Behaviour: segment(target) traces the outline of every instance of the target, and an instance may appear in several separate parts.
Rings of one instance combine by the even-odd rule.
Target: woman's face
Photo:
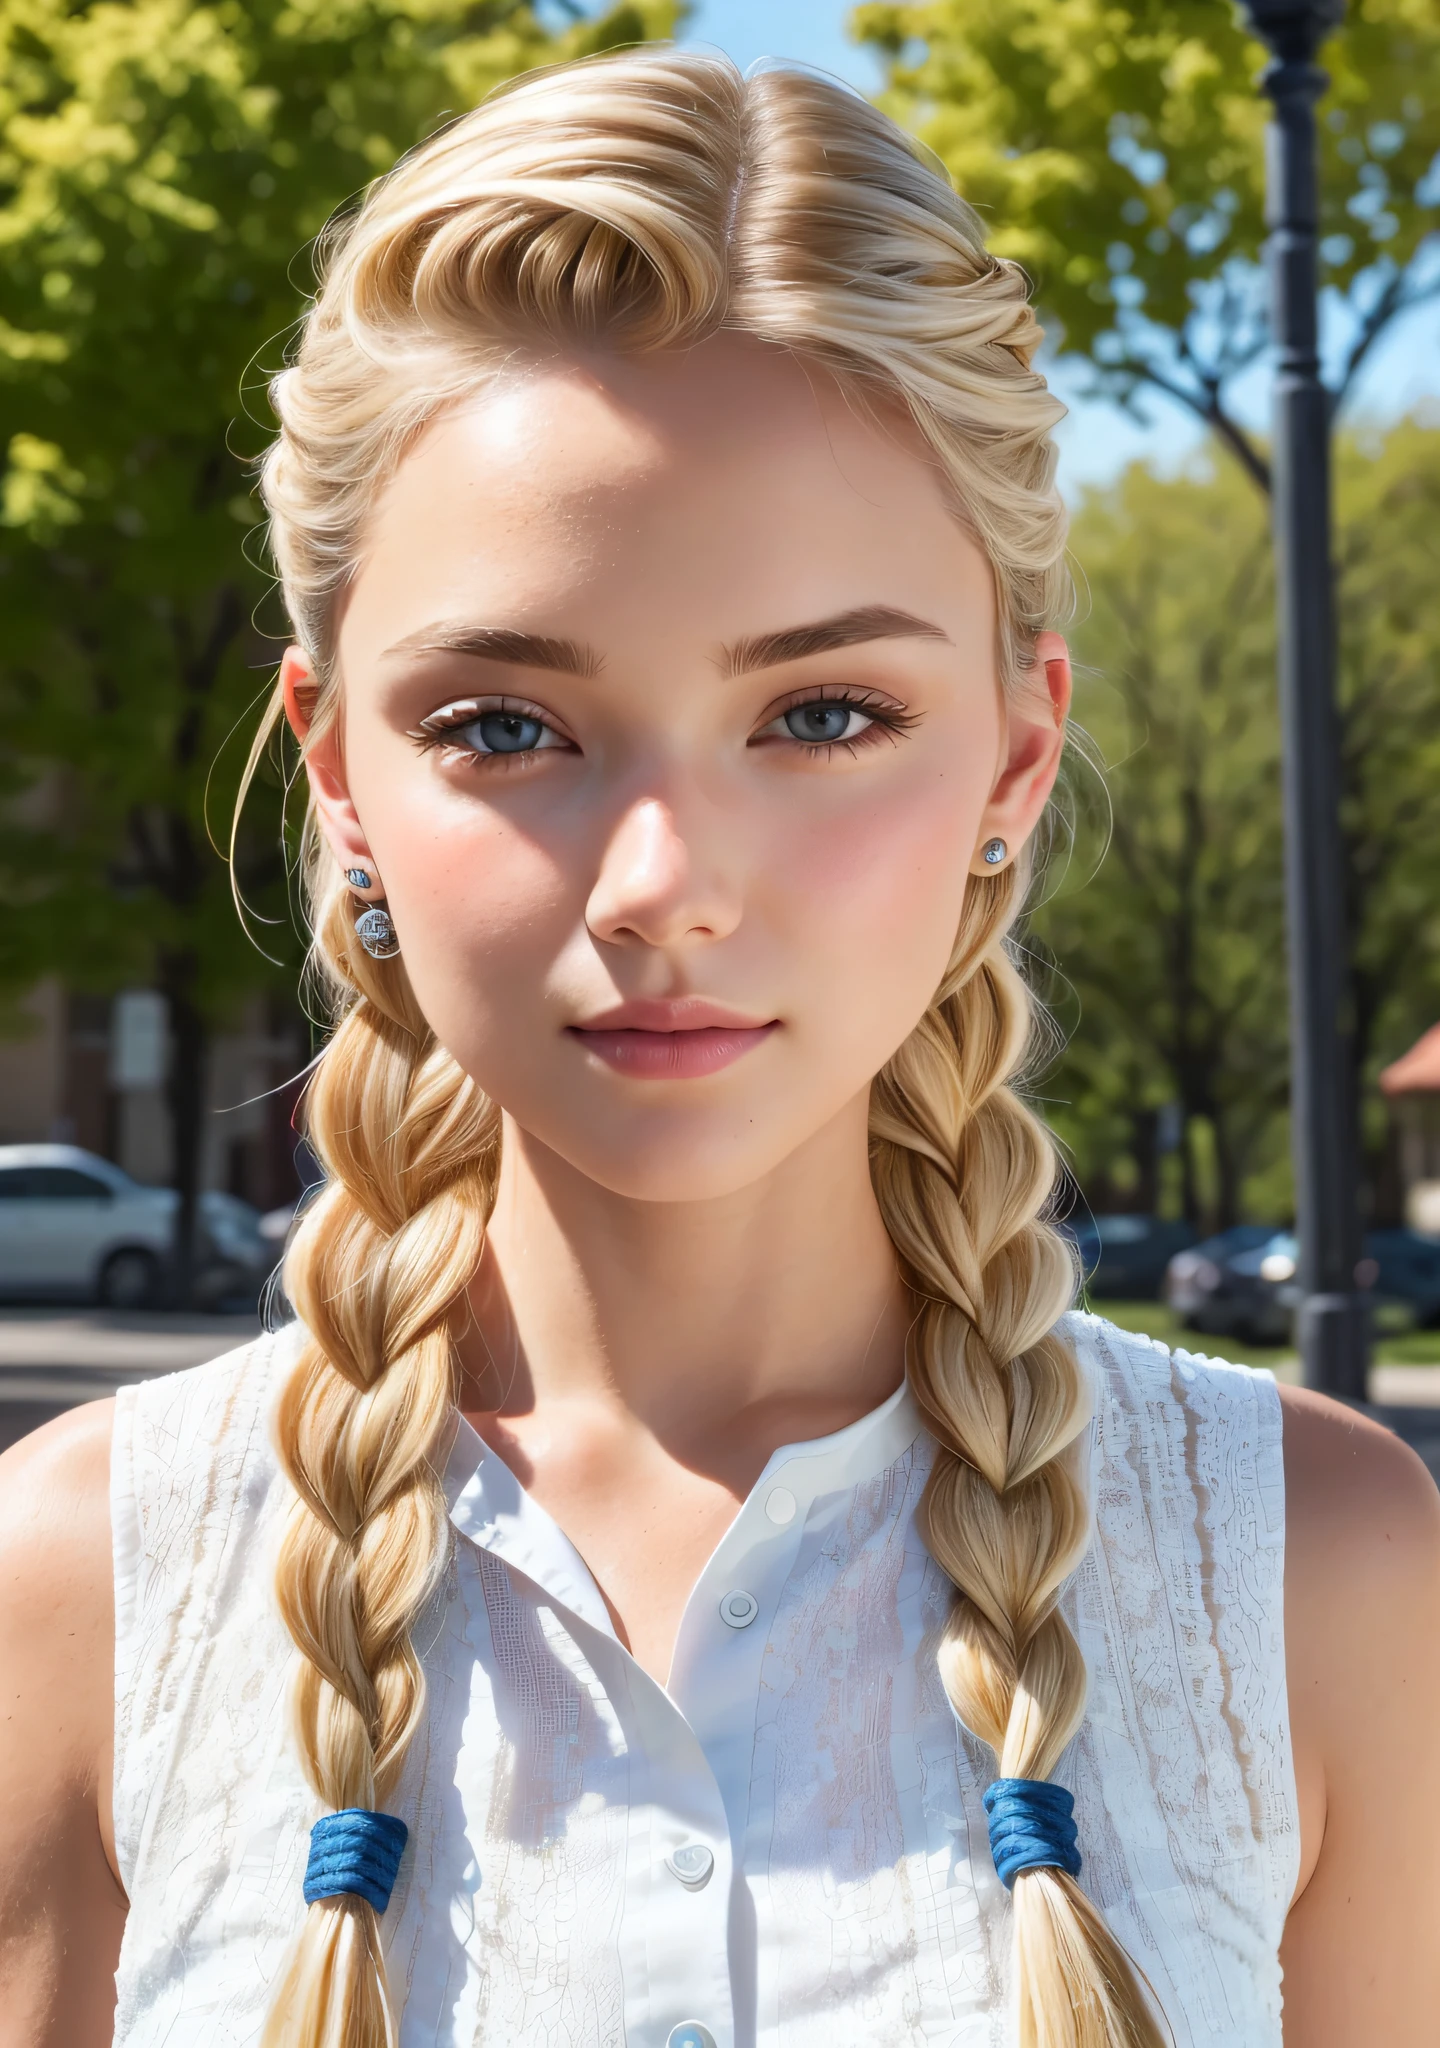
[[[758,1180],[839,1117],[863,1123],[869,1083],[924,1012],[948,961],[967,885],[992,835],[1016,851],[1038,817],[1056,770],[1068,679],[1062,641],[1044,635],[1032,687],[1006,706],[997,687],[994,596],[986,561],[946,507],[939,478],[910,431],[862,422],[835,387],[773,348],[727,336],[670,357],[589,360],[519,372],[425,432],[379,500],[339,626],[340,720],[308,758],[323,823],[343,867],[365,866],[385,893],[414,991],[441,1042],[526,1133],[607,1189],[646,1200],[722,1195]],[[302,723],[306,669],[293,652],[285,676]]]

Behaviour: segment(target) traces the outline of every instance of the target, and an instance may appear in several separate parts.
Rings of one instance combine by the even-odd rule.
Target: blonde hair
[[[333,241],[296,358],[272,389],[282,430],[263,467],[274,547],[296,633],[316,666],[315,733],[335,716],[334,607],[360,553],[368,509],[418,431],[515,354],[594,344],[637,354],[739,329],[829,370],[860,403],[908,410],[994,570],[1001,683],[1012,688],[1067,591],[1050,430],[1062,411],[1030,364],[1040,335],[1017,267],[987,255],[974,215],[886,117],[835,83],[789,68],[743,77],[723,58],[654,48],[530,76],[455,123],[381,180]],[[301,1656],[294,1723],[309,1782],[326,1806],[380,1805],[392,1794],[424,1700],[412,1630],[446,1554],[437,1460],[453,1402],[452,1340],[494,1197],[499,1154],[497,1113],[433,1037],[398,961],[370,961],[352,934],[343,877],[309,822],[305,849],[315,944],[338,1019],[309,1095],[308,1131],[330,1179],[290,1250],[285,1281],[308,1335],[278,1412],[278,1446],[298,1497],[278,1571],[279,1602]],[[950,965],[928,1012],[873,1085],[873,1186],[918,1308],[909,1371],[939,1448],[922,1509],[927,1544],[958,1590],[938,1661],[953,1709],[1010,1776],[1048,1778],[1083,1715],[1086,1671],[1056,1598],[1089,1539],[1088,1509],[1076,1453],[1088,1410],[1079,1367],[1055,1328],[1074,1291],[1070,1256],[1043,1217],[1056,1172],[1048,1136],[1008,1085],[1027,1055],[1031,1003],[1006,941],[1023,890],[1024,864],[972,881]],[[1051,1869],[1024,1872],[1014,1884],[1016,2004],[1023,2048],[1157,2048],[1161,2035],[1123,1952],[1072,1878]],[[270,2015],[268,2048],[383,2048],[395,2035],[376,1914],[351,1896],[311,1905]]]

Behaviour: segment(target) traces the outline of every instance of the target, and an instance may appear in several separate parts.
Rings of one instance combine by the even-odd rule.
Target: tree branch
[[[1132,359],[1123,366],[1130,374],[1168,395],[1205,423],[1234,454],[1253,482],[1268,498],[1272,489],[1271,466],[1238,424],[1220,404],[1218,386],[1206,383],[1204,399],[1141,359]]]
[[[1413,264],[1396,270],[1362,322],[1358,335],[1347,357],[1343,371],[1332,392],[1331,401],[1332,415],[1342,405],[1362,365],[1380,336],[1401,314],[1440,296],[1440,276],[1427,287],[1411,291],[1406,288],[1415,268]]]
[[[171,750],[178,767],[187,768],[193,764],[200,742],[206,701],[213,689],[226,654],[243,627],[243,599],[238,585],[227,581],[216,593],[208,628],[198,648],[193,642],[189,619],[179,614],[173,629],[184,692],[184,707]]]

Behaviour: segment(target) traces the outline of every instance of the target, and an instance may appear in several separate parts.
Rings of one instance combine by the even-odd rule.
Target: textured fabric
[[[455,1537],[444,1582],[417,1638],[429,1681],[426,1714],[392,1805],[411,1831],[385,1927],[393,1983],[404,1997],[401,2048],[661,2048],[685,2024],[708,2028],[719,2048],[1000,2047],[1009,2041],[1010,1898],[992,1865],[983,1800],[995,1758],[955,1721],[934,1658],[952,1595],[914,1525],[933,1447],[904,1391],[849,1431],[777,1452],[695,1585],[663,1689],[624,1652],[585,1563],[499,1460],[462,1424],[445,1475]],[[1178,2048],[1281,2048],[1278,1945],[1299,1862],[1282,1634],[1283,1494],[1279,1402],[1269,1377],[1183,1356],[1084,1316],[1065,1325],[1098,1390],[1088,1456],[1097,1534],[1062,1598],[1092,1674],[1086,1719],[1054,1775],[1074,1795],[1086,1888],[1154,1988]],[[300,1917],[307,1832],[316,1814],[285,1729],[288,1641],[271,1597],[272,1554],[288,1496],[267,1440],[268,1409],[292,1341],[284,1336],[119,1396],[113,1470],[117,1616],[116,1835],[131,1907],[118,1976],[117,2048],[255,2048],[268,1992]]]
[[[1010,1890],[1019,1874],[1032,1869],[1058,1869],[1078,1878],[1082,1867],[1072,1794],[1054,1782],[1016,1778],[995,1779],[982,1796],[987,1818],[992,1859],[1001,1882]]]
[[[310,1847],[302,1890],[306,1904],[326,1898],[353,1894],[367,1901],[378,1914],[388,1909],[408,1834],[404,1822],[386,1813],[350,1807],[321,1817],[311,1829]]]

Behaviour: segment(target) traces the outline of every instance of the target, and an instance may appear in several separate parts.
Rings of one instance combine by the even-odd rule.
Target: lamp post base
[[[1360,1294],[1333,1294],[1317,1293],[1304,1296],[1297,1308],[1295,1328],[1305,1386],[1339,1399],[1363,1402],[1368,1399],[1368,1360],[1370,1337],[1370,1310],[1367,1298]]]

